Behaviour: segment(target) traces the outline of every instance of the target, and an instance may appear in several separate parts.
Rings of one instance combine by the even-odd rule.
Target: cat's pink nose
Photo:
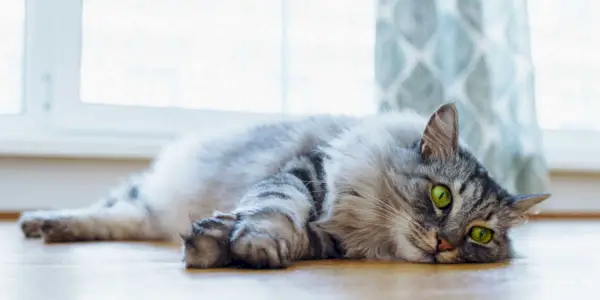
[[[441,252],[453,250],[453,248],[451,244],[446,241],[447,240],[443,239],[444,238],[438,240],[437,248],[438,252]]]

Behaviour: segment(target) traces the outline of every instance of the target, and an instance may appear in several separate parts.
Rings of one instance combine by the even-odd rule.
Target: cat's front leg
[[[231,236],[230,245],[230,249],[233,259],[243,265],[255,268],[283,268],[289,266],[292,262],[301,258],[307,250],[307,239],[302,228],[294,228],[295,226],[285,214],[274,212],[267,212],[254,214],[242,217]]]
[[[230,242],[230,237],[237,220],[236,215],[219,213],[217,211],[212,218],[206,218],[192,222],[190,232],[186,234],[182,234],[184,259],[187,268],[214,268],[227,266],[231,263]]]
[[[183,242],[184,258],[187,268],[216,268],[230,266],[236,266],[256,268],[279,268],[289,266],[294,259],[302,255],[300,247],[304,246],[302,240],[302,231],[294,230],[289,220],[285,215],[276,212],[248,214],[244,212],[238,212],[238,214],[230,214],[216,213],[213,217],[194,221],[190,233],[181,235]]]
[[[263,180],[247,192],[236,209],[230,214],[218,214],[212,218],[201,220],[194,223],[191,235],[183,235],[184,243],[185,260],[188,267],[208,268],[237,264],[245,267],[258,268],[280,268],[288,266],[294,261],[311,256],[311,247],[306,226],[309,215],[313,208],[313,201],[310,192],[301,179],[292,173],[283,172]]]

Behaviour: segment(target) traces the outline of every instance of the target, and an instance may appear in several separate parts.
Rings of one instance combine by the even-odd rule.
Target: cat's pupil
[[[444,197],[445,196],[445,192],[442,192],[440,195],[439,200],[442,200]]]

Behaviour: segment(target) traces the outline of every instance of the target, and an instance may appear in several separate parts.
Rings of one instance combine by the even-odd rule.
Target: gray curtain
[[[542,154],[540,129],[536,118],[533,87],[533,73],[529,45],[529,32],[526,0],[378,0],[377,7],[375,71],[381,110],[413,109],[419,112],[428,114],[444,102],[452,101],[456,103],[459,111],[461,137],[465,140],[494,177],[513,193],[529,193],[544,192],[548,190],[548,170]]]

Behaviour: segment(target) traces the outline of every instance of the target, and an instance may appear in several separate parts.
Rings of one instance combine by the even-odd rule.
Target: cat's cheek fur
[[[395,260],[401,260],[410,262],[425,263],[433,263],[433,258],[427,255],[420,249],[414,246],[410,241],[407,235],[403,234],[399,234],[396,239],[397,248],[395,250]]]
[[[351,259],[391,259],[388,249],[395,249],[396,247],[390,243],[390,240],[385,232],[377,228],[362,225],[356,215],[348,211],[340,211],[332,214],[325,219],[313,223],[319,228],[336,240],[342,250],[341,256]]]

